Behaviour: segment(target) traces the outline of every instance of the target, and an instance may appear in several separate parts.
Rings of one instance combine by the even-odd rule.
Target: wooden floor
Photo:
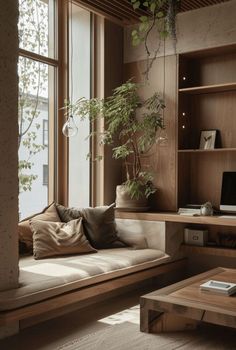
[[[110,323],[103,319],[139,304],[139,297],[147,292],[148,292],[154,289],[150,287],[139,289],[120,296],[80,310],[65,315],[39,324],[23,330],[17,335],[0,341],[0,350],[54,350],[71,340],[84,336],[110,326]],[[132,318],[136,317],[136,322],[139,322],[139,313],[138,309],[134,317],[132,313]]]
[[[77,311],[31,327],[23,330],[20,334],[0,341],[0,350],[56,350],[70,341],[106,328],[113,324],[130,321],[139,325],[139,309],[137,305],[139,304],[139,297],[152,291],[154,288],[149,286],[144,288],[127,293],[123,295]],[[227,345],[225,349],[228,350]]]

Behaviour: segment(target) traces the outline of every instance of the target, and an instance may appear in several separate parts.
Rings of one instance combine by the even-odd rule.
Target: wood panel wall
[[[167,146],[154,145],[149,156],[145,161],[148,166],[149,164],[149,169],[153,171],[154,177],[154,184],[157,188],[157,192],[153,196],[151,202],[151,210],[166,210],[175,211],[177,208],[177,195],[176,191],[177,187],[176,182],[176,148],[177,143],[176,136],[176,116],[177,76],[177,62],[176,55],[172,55],[165,58],[165,63],[163,57],[159,58],[154,62],[149,79],[145,86],[140,91],[144,99],[150,96],[155,92],[163,93],[164,83],[164,62],[165,64],[165,103],[166,101],[165,118],[166,131],[168,138]],[[140,82],[144,79],[142,73],[145,69],[146,61],[139,61],[125,64],[124,76],[124,80],[134,77],[135,81]]]

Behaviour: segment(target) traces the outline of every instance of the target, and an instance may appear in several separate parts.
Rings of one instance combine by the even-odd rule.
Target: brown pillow
[[[60,218],[62,222],[67,222],[82,217],[82,214],[80,209],[79,208],[69,207],[69,208],[57,203],[56,204],[56,208]]]
[[[39,220],[30,220],[30,226],[33,232],[33,252],[35,259],[40,259],[49,257],[53,256],[75,254],[80,254],[84,253],[97,252],[89,243],[85,236],[83,231],[82,218],[79,219],[70,221],[68,223],[56,222],[45,221]]]
[[[59,222],[61,221],[56,209],[55,203],[53,203],[47,207],[40,213],[35,214],[25,219],[18,224],[18,228],[19,240],[24,243],[26,247],[29,252],[32,252],[33,248],[33,234],[30,227],[29,220],[33,220],[34,219],[48,221]]]
[[[114,208],[115,204],[113,204],[109,206],[103,206],[92,208],[85,208],[81,209],[85,231],[85,233],[92,246],[97,249],[114,248],[122,247],[127,246],[118,238],[114,216]]]

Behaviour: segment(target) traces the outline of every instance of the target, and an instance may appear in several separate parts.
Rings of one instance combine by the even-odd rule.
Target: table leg
[[[152,324],[155,323],[155,322],[162,313],[154,310],[149,309],[149,305],[148,304],[145,300],[141,300],[140,303],[140,331],[149,333],[150,332],[152,331]]]

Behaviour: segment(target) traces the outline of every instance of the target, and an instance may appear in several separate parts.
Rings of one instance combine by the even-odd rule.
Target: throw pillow
[[[81,209],[85,231],[85,233],[92,246],[98,249],[123,247],[127,245],[118,238],[117,233],[114,215],[114,208],[115,204],[113,204],[109,206],[103,206],[92,208],[85,208]]]
[[[54,256],[74,254],[91,253],[96,251],[89,243],[84,234],[83,229],[82,222],[82,218],[74,220],[67,222],[69,223],[55,222],[46,221],[38,220],[30,220],[30,226],[33,232],[33,251],[35,259],[40,259]]]
[[[40,213],[35,214],[23,220],[18,224],[18,228],[19,240],[24,243],[26,247],[29,252],[32,252],[33,248],[33,234],[31,230],[29,220],[37,219],[38,220],[50,221],[57,222],[61,221],[56,209],[55,203],[53,203],[47,207]]]
[[[56,208],[60,218],[62,222],[67,222],[82,217],[82,214],[80,209],[72,207],[69,208],[57,203],[56,204]]]

